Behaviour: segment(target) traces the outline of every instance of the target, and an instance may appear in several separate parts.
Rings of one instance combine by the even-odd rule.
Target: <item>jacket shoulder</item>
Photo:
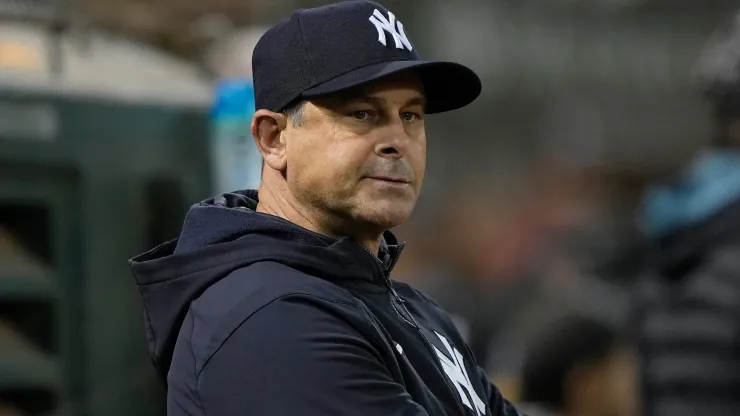
[[[260,415],[301,415],[308,416],[349,414],[356,415],[427,415],[425,411],[388,367],[398,365],[396,352],[392,347],[385,348],[372,341],[370,325],[347,305],[290,295],[271,302],[235,329],[220,349],[201,367],[197,369],[197,394],[205,413],[223,415],[251,414]]]
[[[282,264],[271,262],[260,262],[232,272],[206,290],[199,298],[192,302],[188,313],[192,318],[192,326],[187,336],[196,362],[203,363],[219,348],[238,327],[268,305],[275,304],[282,300],[299,298],[318,307],[326,307],[340,310],[343,315],[356,315],[356,319],[364,319],[364,313],[356,300],[349,292],[338,286],[316,277],[308,275]]]
[[[223,316],[233,313],[236,306],[246,304],[256,309],[261,307],[278,298],[293,294],[313,295],[333,302],[354,304],[354,298],[348,291],[330,282],[317,277],[306,274],[288,266],[275,262],[266,261],[256,263],[233,271],[210,287],[197,299],[191,305],[191,309],[202,314]]]

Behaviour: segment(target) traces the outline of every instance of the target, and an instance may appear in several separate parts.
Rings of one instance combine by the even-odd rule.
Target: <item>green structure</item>
[[[163,392],[149,361],[139,296],[128,269],[127,258],[176,235],[189,204],[210,195],[208,124],[209,88],[186,66],[119,39],[91,38],[78,55],[64,56],[59,63],[64,72],[56,76],[45,66],[33,68],[33,45],[43,45],[43,33],[29,26],[18,26],[13,38],[29,50],[28,68],[3,68],[0,62],[0,414],[7,407],[26,415],[118,416],[163,414]]]

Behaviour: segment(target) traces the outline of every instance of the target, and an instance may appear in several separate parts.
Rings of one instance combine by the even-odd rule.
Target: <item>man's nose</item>
[[[383,137],[376,146],[376,152],[379,156],[400,159],[406,155],[408,151],[410,139],[402,121],[398,120],[390,125],[386,126],[387,131],[383,132],[382,137]]]

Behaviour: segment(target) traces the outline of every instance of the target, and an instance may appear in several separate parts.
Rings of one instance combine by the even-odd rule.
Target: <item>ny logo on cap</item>
[[[395,15],[389,11],[387,20],[379,10],[375,9],[373,14],[368,20],[373,23],[378,33],[378,41],[385,46],[387,46],[386,32],[392,36],[395,42],[395,47],[398,49],[403,49],[405,48],[412,52],[412,46],[405,34],[403,24],[399,21],[397,21]]]

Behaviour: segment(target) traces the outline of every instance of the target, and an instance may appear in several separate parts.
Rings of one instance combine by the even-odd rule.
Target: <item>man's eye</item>
[[[352,115],[356,120],[363,121],[367,121],[371,119],[372,118],[372,114],[368,111],[363,110],[359,110],[352,113]]]
[[[403,113],[402,114],[402,119],[407,122],[413,122],[418,120],[422,117],[418,114],[413,112],[405,112]]]

